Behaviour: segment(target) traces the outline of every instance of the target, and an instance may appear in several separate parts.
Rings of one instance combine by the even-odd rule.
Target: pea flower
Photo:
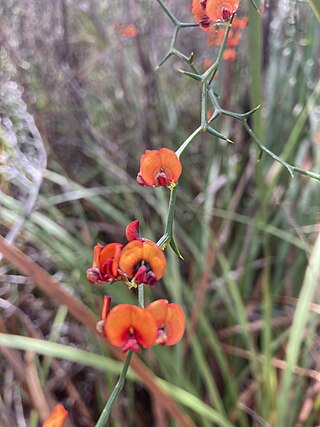
[[[156,322],[151,313],[145,309],[140,307],[128,304],[120,304],[111,309],[106,318],[104,325],[105,334],[112,345],[120,347],[122,352],[130,351],[141,352],[141,347],[148,348],[155,344],[155,342],[157,335],[157,327]]]
[[[182,309],[180,305],[175,303],[170,303],[165,299],[161,299],[153,302],[146,307],[146,310],[152,315],[156,322],[158,331],[156,341],[155,343],[164,346],[170,346],[175,344],[179,342],[184,334],[185,328],[185,316]]]
[[[178,180],[182,171],[182,166],[180,161],[174,151],[166,148],[163,148],[159,150],[147,150],[142,156],[140,162],[140,171],[137,176],[137,182],[143,186],[152,186],[156,187],[163,186],[173,186]]]
[[[208,0],[206,6],[206,11],[210,19],[214,21],[222,20],[223,21],[228,21],[231,17],[237,10],[239,6],[239,0]]]
[[[208,15],[206,11],[206,1],[194,0],[193,0],[192,5],[192,12],[196,21],[200,26],[202,30],[206,31],[206,32],[210,30],[210,25],[212,24],[212,20],[208,17]]]
[[[87,277],[88,281],[92,284],[100,284],[117,281],[121,279],[121,275],[118,270],[121,251],[123,245],[119,243],[110,243],[103,247],[100,243],[94,247],[94,257],[93,264],[91,268],[87,270]]]
[[[68,413],[65,409],[61,404],[57,404],[54,408],[49,416],[42,426],[43,427],[62,427],[64,421],[68,415]]]
[[[199,23],[201,28],[205,31],[209,30],[215,22],[220,21],[224,22],[229,21],[231,17],[237,10],[239,6],[239,0],[193,0],[192,7],[192,13],[194,14],[195,20]]]
[[[162,278],[166,269],[166,260],[162,250],[153,242],[146,240],[131,240],[123,249],[121,255],[119,264],[121,271],[125,273],[129,278],[133,279],[132,282],[133,286],[144,283],[153,287],[155,286],[156,282]]]

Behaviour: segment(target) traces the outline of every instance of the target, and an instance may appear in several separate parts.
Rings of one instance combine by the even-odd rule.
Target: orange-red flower
[[[208,0],[206,6],[206,12],[211,20],[216,21],[228,21],[231,17],[237,10],[239,6],[239,0]]]
[[[118,270],[121,251],[122,245],[119,243],[110,243],[103,247],[100,243],[94,247],[94,258],[92,268],[87,270],[87,277],[88,281],[92,284],[97,284],[108,283],[116,281],[121,279],[121,275]]]
[[[247,26],[248,22],[248,16],[244,16],[241,18],[236,17],[233,21],[232,25],[232,29],[243,29]]]
[[[105,323],[105,333],[111,344],[118,347],[122,347],[120,351],[125,352],[129,350],[133,351],[140,352],[141,347],[146,348],[150,347],[155,344],[155,342],[157,335],[157,327],[156,322],[151,313],[146,309],[128,304],[119,304],[111,310],[107,316]]]
[[[118,23],[115,23],[114,26],[122,36],[126,38],[132,38],[138,35],[138,30],[136,26],[134,24],[130,23],[124,26]]]
[[[42,427],[62,427],[64,421],[68,415],[68,413],[65,409],[61,404],[57,404],[59,405],[56,405],[47,419],[44,423]]]
[[[146,307],[146,310],[151,313],[156,322],[157,326],[158,332],[156,340],[156,344],[167,346],[173,345],[180,341],[184,333],[185,329],[185,316],[180,305],[175,303],[168,303],[168,301],[164,299],[160,299],[153,302]]]
[[[130,278],[132,278],[134,283],[139,284],[143,283],[151,286],[152,288],[158,280],[162,278],[166,269],[166,260],[162,250],[152,241],[142,239],[140,240],[132,240],[123,248],[120,259],[119,266],[122,272],[123,272]]]
[[[236,50],[232,48],[227,48],[223,53],[223,59],[226,61],[235,61],[236,59],[237,53],[236,55]]]
[[[192,5],[192,12],[196,21],[204,31],[209,31],[212,21],[208,16],[206,12],[206,1],[197,0],[193,0]]]
[[[140,171],[137,177],[137,181],[140,185],[157,187],[162,186],[168,186],[178,181],[182,171],[182,166],[180,160],[177,156],[174,151],[166,148],[163,148],[159,150],[146,150],[145,154],[142,155],[140,162]]]
[[[196,21],[204,31],[209,31],[214,24],[218,21],[222,21],[224,22],[230,20],[231,16],[236,12],[239,6],[239,0],[193,0],[192,5],[192,12]]]

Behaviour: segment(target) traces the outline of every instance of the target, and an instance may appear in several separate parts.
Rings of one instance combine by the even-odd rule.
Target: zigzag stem
[[[292,178],[295,172],[307,176],[320,182],[320,174],[306,170],[286,162],[265,146],[263,144],[255,134],[246,121],[260,106],[259,106],[248,112],[242,114],[229,111],[222,109],[215,94],[210,86],[214,76],[220,65],[231,26],[229,25],[226,31],[215,62],[201,75],[193,63],[193,53],[188,57],[176,48],[177,37],[180,29],[191,25],[182,23],[175,17],[172,21],[176,27],[168,54],[166,56],[159,66],[163,65],[166,60],[173,55],[185,61],[194,73],[183,72],[183,74],[202,82],[201,121],[201,126],[195,132],[200,134],[200,130],[205,131],[215,136],[228,142],[233,142],[208,125],[218,118],[220,114],[228,116],[241,121],[243,126],[258,147],[261,153],[265,153],[283,166],[289,173]],[[214,115],[208,121],[207,116],[207,99],[208,95],[215,109]],[[193,132],[175,153],[179,156],[194,138]],[[173,15],[162,0],[156,0],[169,17]],[[254,7],[258,10],[255,3],[252,1]],[[233,16],[229,23],[232,25]]]

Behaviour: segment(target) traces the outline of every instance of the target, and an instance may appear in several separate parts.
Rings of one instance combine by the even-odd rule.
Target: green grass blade
[[[0,333],[0,345],[27,351],[29,350],[47,356],[59,358],[91,367],[105,371],[114,374],[121,374],[123,363],[115,361],[107,357],[98,355],[93,353],[68,346],[39,339],[32,338],[15,335]],[[127,377],[134,380],[136,377],[133,372],[130,372]]]
[[[319,0],[308,0],[310,6],[313,11],[314,14],[319,22],[320,22],[320,4]]]
[[[318,236],[314,246],[305,275],[301,291],[299,297],[292,325],[287,350],[287,355],[286,359],[288,366],[284,373],[283,381],[279,393],[277,409],[277,416],[276,427],[286,427],[286,417],[287,413],[290,409],[290,401],[288,398],[293,379],[293,367],[297,364],[301,347],[305,338],[305,328],[309,320],[310,314],[308,309],[309,305],[312,301],[315,291],[318,286],[320,279],[320,265],[319,261],[320,257],[320,234]]]
[[[214,422],[223,427],[235,427],[224,416],[217,411],[206,404],[196,396],[170,383],[163,380],[158,379],[159,384],[162,386],[165,391],[179,403],[186,407],[191,409],[197,413],[201,416],[206,418]]]

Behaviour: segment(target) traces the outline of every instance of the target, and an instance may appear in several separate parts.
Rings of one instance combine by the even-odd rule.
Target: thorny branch
[[[193,63],[194,57],[192,52],[189,57],[177,49],[176,45],[178,34],[181,29],[193,26],[197,26],[197,24],[182,23],[175,17],[162,0],[156,0],[167,15],[175,27],[169,49],[166,55],[156,68],[161,67],[171,56],[175,56],[185,61],[193,72],[178,70],[185,75],[197,81],[201,82],[202,86],[201,113],[201,125],[187,139],[176,152],[179,157],[185,149],[200,132],[207,132],[219,138],[228,142],[232,142],[226,137],[214,129],[208,124],[213,122],[221,115],[228,116],[240,121],[242,125],[257,146],[261,154],[265,153],[286,168],[292,178],[295,172],[307,176],[320,182],[320,174],[310,171],[302,169],[285,161],[270,150],[262,143],[248,124],[248,119],[261,107],[259,106],[246,113],[237,113],[225,110],[221,107],[217,97],[212,87],[213,78],[219,67],[221,62],[222,56],[232,24],[233,16],[227,26],[222,44],[221,45],[215,62],[201,75]],[[207,119],[207,104],[209,98],[215,110],[211,118]],[[253,5],[257,9],[255,4],[252,0]]]

